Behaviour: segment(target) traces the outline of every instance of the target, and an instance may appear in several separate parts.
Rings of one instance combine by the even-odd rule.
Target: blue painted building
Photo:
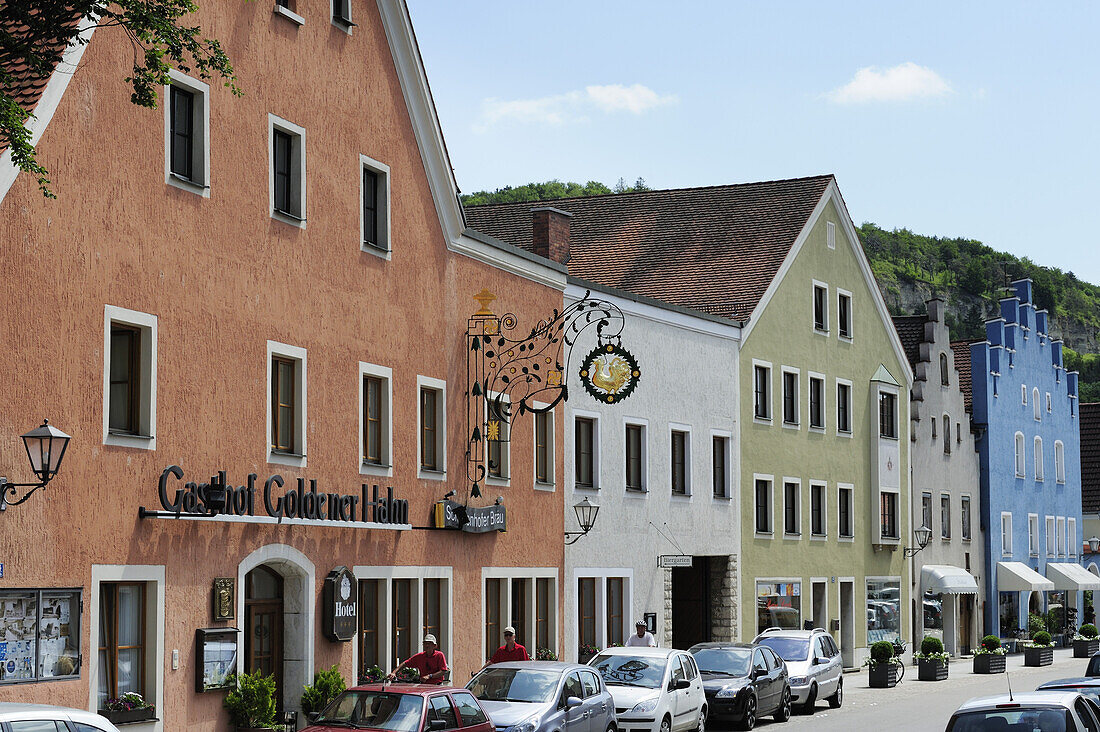
[[[1081,589],[1100,588],[1100,581],[1081,567],[1081,491],[1079,418],[1077,398],[1078,374],[1064,369],[1061,341],[1049,337],[1046,311],[1034,308],[1030,279],[1013,282],[1014,296],[1000,300],[1001,317],[986,322],[986,340],[970,343],[972,415],[980,461],[981,518],[987,573],[984,621],[986,632],[1010,637],[1017,628],[1027,628],[1028,612],[1043,613],[1058,606],[1081,608]]]

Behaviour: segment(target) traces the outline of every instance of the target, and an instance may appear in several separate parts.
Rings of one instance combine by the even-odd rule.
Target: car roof
[[[105,717],[93,712],[63,706],[14,702],[0,702],[0,719],[7,720],[46,718],[69,719],[75,721],[94,721],[96,725],[109,728],[113,728]]]
[[[676,649],[657,647],[634,646],[632,647],[611,647],[601,650],[598,655],[624,655],[641,656],[668,657],[676,653],[683,653],[683,651]]]
[[[1100,686],[1100,677],[1073,677],[1054,680],[1046,682],[1039,686],[1036,690],[1045,690],[1050,688],[1063,687],[1096,687]]]
[[[1043,691],[1017,693],[1012,695],[1006,694],[973,698],[963,703],[956,711],[961,712],[996,708],[1000,705],[1018,705],[1022,707],[1053,707],[1070,708],[1081,695],[1075,692]]]
[[[737,642],[706,642],[693,645],[688,650],[689,653],[693,653],[697,650],[712,649],[753,649],[759,647],[760,644]]]
[[[815,635],[826,634],[824,630],[819,628],[811,630],[767,628],[758,635],[757,638],[772,637],[790,637],[807,639]]]
[[[468,693],[467,689],[461,687],[443,686],[428,684],[390,683],[373,683],[352,687],[349,691],[365,691],[398,693],[424,696],[442,691],[459,691]]]
[[[531,660],[529,661],[513,661],[501,662],[493,664],[487,668],[527,669],[531,669],[563,672],[571,670],[591,669],[587,665],[560,661],[543,661]]]

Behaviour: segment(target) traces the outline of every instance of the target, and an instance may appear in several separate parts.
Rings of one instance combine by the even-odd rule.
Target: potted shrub
[[[251,673],[231,676],[231,689],[226,695],[223,705],[229,712],[231,722],[239,732],[257,732],[274,730],[276,726],[276,684],[273,676],[264,676],[259,670]]]
[[[551,648],[539,647],[536,650],[536,660],[555,661],[559,660],[558,659],[556,654]]]
[[[974,650],[973,673],[982,674],[1003,673],[1006,669],[1006,651],[1002,646],[999,638],[994,635],[987,635],[982,640],[980,646]]]
[[[1091,624],[1085,624],[1080,627],[1078,633],[1073,636],[1073,658],[1088,658],[1100,651],[1100,639],[1098,639],[1098,631],[1095,625]]]
[[[897,663],[894,645],[888,641],[879,641],[872,644],[870,651],[870,657],[864,664],[868,666],[869,676],[869,686],[873,688],[890,688],[896,686],[897,680]]]
[[[116,698],[107,700],[98,713],[116,725],[148,720],[153,720],[155,716],[155,706],[147,703],[140,694],[133,692],[127,692]]]
[[[927,636],[922,641],[920,651],[916,656],[918,663],[918,680],[931,681],[944,680],[948,678],[948,670],[949,656],[944,650],[942,642],[937,637]]]
[[[1049,633],[1045,631],[1041,631],[1034,634],[1030,642],[1024,651],[1024,666],[1042,666],[1051,665],[1053,661],[1053,649],[1054,645]]]
[[[312,685],[305,685],[301,701],[302,710],[312,722],[321,711],[323,711],[333,699],[347,688],[345,683],[335,664],[331,669],[317,671]]]
[[[595,656],[599,649],[594,645],[586,643],[582,643],[579,648],[578,655],[578,663],[587,663],[591,658]]]

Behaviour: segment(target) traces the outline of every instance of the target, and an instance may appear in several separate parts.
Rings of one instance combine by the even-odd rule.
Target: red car
[[[379,683],[360,686],[344,691],[313,719],[304,732],[335,732],[349,729],[372,729],[390,732],[441,732],[445,730],[461,730],[465,732],[493,732],[493,725],[475,697],[467,689],[418,684]]]

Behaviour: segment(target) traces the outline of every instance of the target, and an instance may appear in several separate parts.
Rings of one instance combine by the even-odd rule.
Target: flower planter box
[[[973,673],[978,674],[985,674],[1004,673],[1006,670],[1006,656],[1002,654],[979,654],[974,656],[973,661]]]
[[[151,720],[155,720],[155,707],[147,707],[149,708],[126,710],[98,710],[99,714],[107,719],[114,725],[121,725]]]
[[[1035,667],[1051,665],[1053,661],[1053,647],[1043,648],[1027,647],[1024,651],[1024,666]]]
[[[872,688],[891,688],[897,685],[897,666],[892,664],[882,663],[869,666],[869,686]]]
[[[918,679],[924,681],[939,681],[948,679],[948,663],[932,660],[934,661],[919,660],[918,665]]]
[[[1090,640],[1073,640],[1073,658],[1088,658],[1100,651],[1100,639],[1094,639]]]

